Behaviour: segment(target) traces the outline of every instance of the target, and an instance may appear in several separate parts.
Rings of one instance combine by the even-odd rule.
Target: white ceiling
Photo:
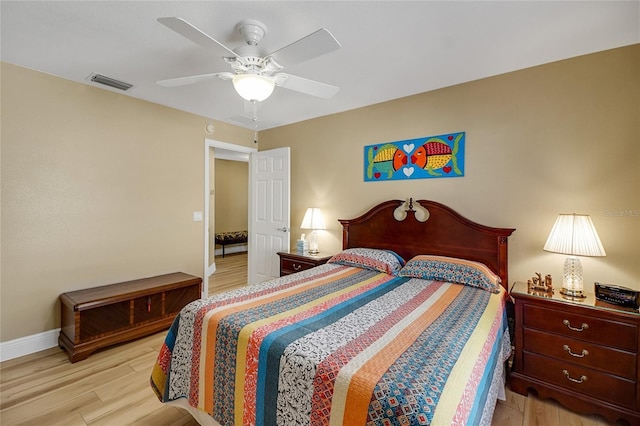
[[[260,45],[267,51],[274,51],[322,27],[328,29],[342,45],[341,49],[287,68],[285,72],[341,87],[339,93],[328,101],[277,87],[273,95],[262,103],[257,125],[259,130],[275,127],[550,62],[640,42],[640,1],[283,1],[1,1],[1,57],[3,61],[86,84],[105,88],[86,79],[93,72],[134,84],[128,92],[113,91],[214,119],[253,128],[251,120],[238,118],[244,114],[244,103],[234,90],[230,81],[216,79],[188,86],[164,88],[155,84],[156,80],[230,70],[229,66],[220,58],[157,22],[157,17],[181,17],[232,49],[242,42],[234,27],[242,18],[258,19],[267,25],[267,34]]]

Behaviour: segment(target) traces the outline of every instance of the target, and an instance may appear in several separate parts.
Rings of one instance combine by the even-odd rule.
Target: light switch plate
[[[199,211],[195,211],[194,213],[193,211],[193,221],[195,222],[199,222],[203,221],[203,213]]]

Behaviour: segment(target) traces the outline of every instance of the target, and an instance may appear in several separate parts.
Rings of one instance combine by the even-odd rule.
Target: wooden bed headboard
[[[497,228],[481,225],[465,218],[447,206],[433,201],[426,200],[410,201],[392,200],[378,204],[361,216],[353,219],[338,219],[343,227],[343,249],[359,247],[388,249],[396,252],[407,261],[417,254],[429,254],[461,258],[482,262],[500,276],[504,287],[508,289],[508,237],[516,230],[511,228]]]

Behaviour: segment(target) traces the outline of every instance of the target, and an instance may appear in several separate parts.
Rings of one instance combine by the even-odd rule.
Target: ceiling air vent
[[[90,75],[89,79],[93,82],[101,84],[121,90],[125,91],[134,86],[128,83],[117,80],[97,73],[94,73]]]

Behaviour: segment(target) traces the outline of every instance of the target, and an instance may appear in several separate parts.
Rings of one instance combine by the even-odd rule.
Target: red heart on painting
[[[378,148],[376,145],[374,148],[374,151],[378,149]]]
[[[377,179],[379,179],[381,175],[381,173],[380,172],[376,172],[375,174],[374,172],[374,177]]]
[[[453,136],[448,136],[448,140],[451,140],[449,141],[453,140]]]
[[[443,171],[448,174],[453,169],[449,166],[445,166],[444,168],[443,166]]]

